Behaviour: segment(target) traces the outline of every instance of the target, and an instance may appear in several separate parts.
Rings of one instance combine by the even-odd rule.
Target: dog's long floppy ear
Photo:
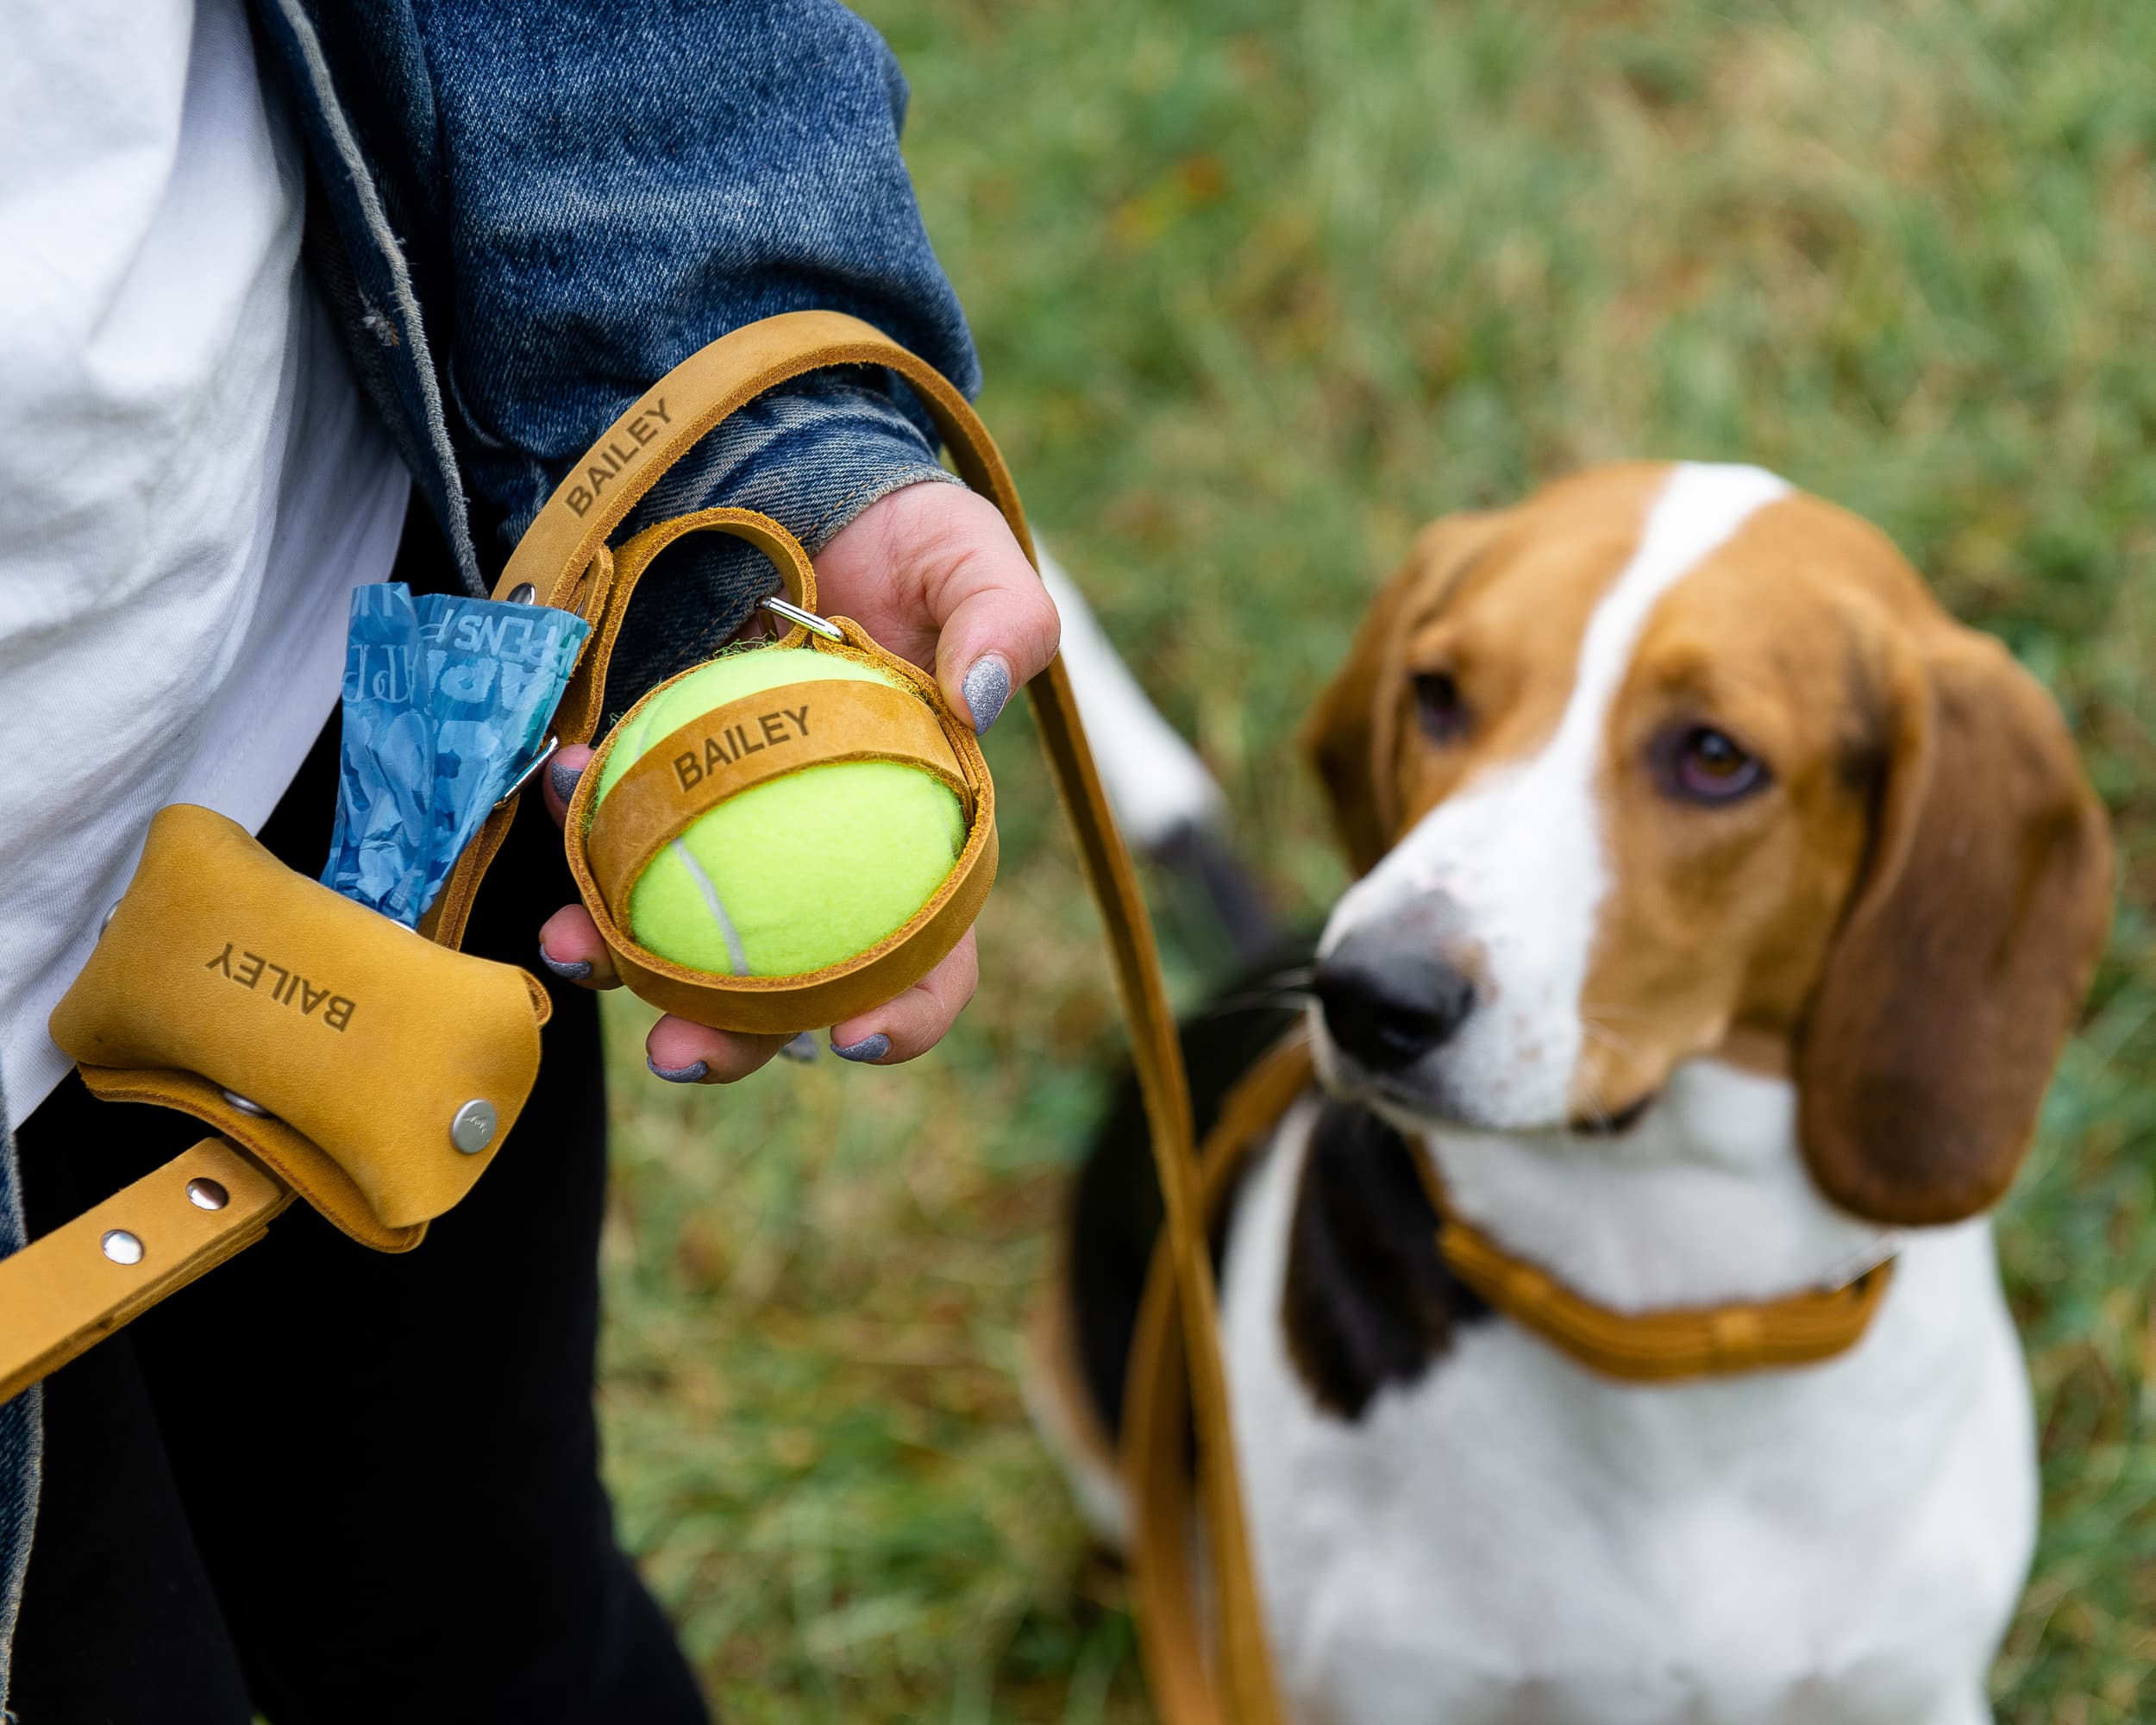
[[[1405,627],[1418,602],[1456,580],[1494,534],[1501,514],[1462,511],[1423,528],[1405,561],[1384,584],[1359,624],[1345,661],[1319,696],[1300,727],[1299,746],[1327,795],[1338,833],[1355,875],[1366,874],[1394,844],[1402,816],[1398,777],[1399,727],[1403,705]]]
[[[2112,854],[2104,813],[2083,775],[2061,717],[2041,687],[1994,640],[1954,627],[1899,654],[1890,750],[1869,858],[1827,963],[1796,1050],[1800,1141],[1814,1179],[1829,1199],[1859,1216],[1902,1226],[1952,1222],[1988,1208],[2005,1192],[2028,1144],[2049,1075],[2082,999],[2109,923]]]

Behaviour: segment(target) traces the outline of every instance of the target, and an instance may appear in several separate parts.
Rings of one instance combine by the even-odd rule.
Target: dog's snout
[[[1473,1010],[1476,994],[1474,981],[1437,953],[1402,945],[1396,932],[1374,929],[1353,934],[1319,963],[1313,983],[1327,1032],[1340,1048],[1364,1067],[1379,1071],[1403,1067],[1447,1043]]]

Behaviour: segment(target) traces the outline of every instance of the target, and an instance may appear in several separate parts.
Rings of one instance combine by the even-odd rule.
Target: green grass
[[[1505,499],[1586,461],[1643,455],[1757,460],[1890,530],[1963,617],[2003,635],[2059,695],[2115,819],[2126,869],[2117,934],[2001,1233],[2041,1405],[2046,1522],[2034,1580],[1994,1681],[2002,1719],[2088,1725],[2156,1715],[2156,1338],[2147,1292],[2156,1272],[2156,9],[2141,0],[1910,0],[1910,3],[1286,3],[871,0],[914,85],[909,145],[930,229],[974,318],[990,380],[983,402],[1042,525],[1169,715],[1200,743],[1283,908],[1314,914],[1342,881],[1289,735],[1374,584],[1426,518]],[[984,919],[985,991],[945,1051],[909,1070],[777,1068],[732,1092],[666,1093],[640,1072],[641,1008],[621,1002],[604,1410],[624,1528],[724,1707],[736,1721],[1143,1719],[1123,1581],[1088,1552],[1014,1390],[1017,1335],[1064,1168],[1085,1137],[1115,1039],[1106,972],[1024,721],[990,739],[1006,810],[1005,876]],[[1187,994],[1217,959],[1200,929],[1170,919],[1169,956]]]

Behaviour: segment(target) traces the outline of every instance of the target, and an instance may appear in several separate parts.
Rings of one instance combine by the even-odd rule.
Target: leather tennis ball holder
[[[51,1016],[51,1034],[99,1098],[155,1104],[194,1116],[216,1135],[0,1264],[0,1402],[14,1396],[253,1241],[298,1196],[365,1246],[410,1251],[500,1155],[536,1078],[548,998],[529,973],[458,950],[477,891],[516,814],[514,793],[488,816],[417,933],[283,867],[238,825],[205,809],[173,805],[154,818],[141,862],[82,973]],[[817,630],[798,623],[783,643],[874,662],[912,692],[856,681],[816,683],[818,747],[779,762],[699,742],[746,721],[724,707],[655,744],[595,809],[599,771],[586,768],[569,806],[565,841],[576,882],[625,983],[662,1009],[728,1030],[781,1033],[836,1022],[899,994],[949,952],[977,913],[996,869],[993,787],[970,727],[955,719],[936,684],[842,618]],[[1037,728],[1105,926],[1168,1212],[1146,1304],[1147,1360],[1137,1370],[1124,1471],[1138,1509],[1138,1587],[1145,1663],[1162,1712],[1180,1722],[1278,1721],[1237,1483],[1188,1088],[1149,920],[1091,759],[1066,673],[1057,660],[1029,685]],[[671,963],[626,933],[626,894],[651,854],[709,806],[768,775],[827,760],[899,759],[943,777],[961,796],[969,834],[950,877],[907,925],[869,950],[803,977],[716,976]],[[814,612],[814,574],[801,548],[775,521],[744,510],[711,509],[661,522],[613,549],[607,539],[663,473],[730,413],[780,383],[822,367],[871,364],[903,377],[936,421],[962,479],[997,504],[1030,559],[1032,545],[1008,470],[972,408],[939,373],[865,323],[836,313],[800,311],[750,324],[690,356],[623,414],[549,499],[511,556],[493,597],[572,610],[592,628],[554,719],[560,744],[587,743],[599,725],[608,665],[630,596],[657,554],[688,532],[730,533],[769,556],[799,609]],[[1214,1632],[1205,1632],[1189,1548],[1199,1522],[1187,1470],[1185,1394],[1195,1425]],[[695,746],[700,776],[672,767]]]
[[[689,1019],[726,1031],[787,1035],[840,1022],[896,996],[943,959],[973,921],[993,879],[997,857],[993,784],[973,730],[955,718],[934,679],[883,649],[851,620],[839,617],[814,626],[797,621],[775,645],[872,665],[902,684],[812,678],[760,692],[712,709],[651,743],[600,800],[597,793],[609,751],[628,726],[616,724],[580,778],[565,825],[570,869],[624,982],[646,1001]],[[898,762],[942,779],[958,797],[968,833],[953,868],[931,898],[902,926],[872,948],[814,973],[787,976],[720,975],[678,964],[638,944],[627,932],[629,894],[653,856],[707,811],[757,784],[818,764],[874,760]],[[779,524],[749,511],[719,507],[674,518],[643,530],[616,554],[611,617],[619,618],[642,574],[663,549],[697,531],[725,533],[755,545],[777,567],[790,605],[812,617],[817,609],[814,570],[801,547]],[[625,717],[659,698],[678,678],[654,687]],[[601,668],[612,637],[601,633]]]

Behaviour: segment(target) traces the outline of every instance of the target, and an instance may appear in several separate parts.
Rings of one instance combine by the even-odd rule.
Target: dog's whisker
[[[1314,1003],[1317,997],[1306,988],[1256,988],[1221,998],[1208,1008],[1207,1016],[1224,1016],[1238,1013],[1274,1007],[1300,1009]]]
[[[1599,1021],[1608,1019],[1627,1019],[1639,1024],[1651,1024],[1655,1021],[1650,1015],[1607,1005],[1583,1002],[1578,1009],[1583,1019]]]
[[[1636,1061],[1639,1057],[1639,1050],[1614,1031],[1583,1013],[1581,1020],[1583,1032],[1585,1036],[1622,1056]]]

